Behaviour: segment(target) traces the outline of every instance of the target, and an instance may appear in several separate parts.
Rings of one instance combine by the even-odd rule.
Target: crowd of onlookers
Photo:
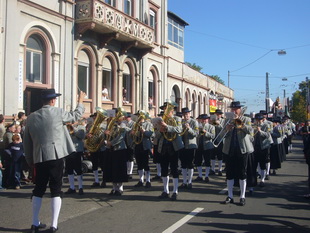
[[[24,112],[19,112],[17,115],[13,114],[13,118],[8,124],[2,114],[0,114],[0,189],[9,188],[20,189],[22,182],[27,183],[31,182],[31,170],[28,165],[25,159],[22,139],[23,137],[23,131],[25,126],[26,120],[26,116]]]

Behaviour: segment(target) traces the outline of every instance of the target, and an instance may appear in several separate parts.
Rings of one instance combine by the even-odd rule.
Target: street
[[[310,202],[302,197],[309,192],[307,185],[307,166],[303,157],[301,140],[293,140],[293,153],[287,154],[287,161],[282,163],[282,168],[277,171],[277,175],[270,176],[270,180],[266,181],[266,187],[256,187],[253,196],[249,196],[247,191],[246,205],[242,207],[235,204],[224,205],[219,203],[226,198],[227,194],[224,189],[226,188],[225,176],[210,176],[210,183],[193,183],[193,190],[179,190],[178,201],[162,200],[158,198],[163,189],[161,182],[153,182],[150,189],[133,187],[138,181],[138,175],[134,174],[134,179],[124,185],[124,195],[117,197],[108,195],[111,189],[111,184],[106,188],[89,188],[93,181],[93,173],[87,173],[84,177],[84,195],[73,194],[64,196],[63,203],[59,219],[59,233],[75,233],[116,232],[120,233],[165,232],[213,232],[262,232],[285,233],[292,232],[297,233],[310,232]],[[5,190],[0,192],[0,204],[1,208],[0,227],[0,232],[27,232],[31,225],[31,204],[30,197],[33,185],[25,185],[19,190]],[[44,197],[41,212],[41,221],[49,226],[51,219],[49,189]],[[235,203],[239,202],[238,188],[234,192]],[[68,182],[63,185],[63,191],[68,190]],[[152,163],[152,176],[155,176],[154,167]],[[170,192],[172,187],[170,179]],[[194,178],[197,174],[195,171]]]

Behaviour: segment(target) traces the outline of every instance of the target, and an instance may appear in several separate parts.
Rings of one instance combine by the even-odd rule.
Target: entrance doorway
[[[35,88],[31,88],[27,87],[24,92],[24,106],[25,112],[27,116],[31,113],[41,108],[42,106],[41,95],[41,91],[42,89]]]

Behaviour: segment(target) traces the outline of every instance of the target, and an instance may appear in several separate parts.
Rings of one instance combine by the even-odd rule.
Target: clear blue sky
[[[279,96],[282,100],[285,91],[286,97],[290,97],[298,88],[298,84],[310,76],[310,0],[194,0],[190,1],[184,0],[168,0],[168,9],[190,24],[185,29],[185,62],[195,63],[203,68],[202,72],[211,75],[218,75],[228,86],[228,71],[230,71],[230,86],[235,92],[235,100],[239,100],[249,107],[247,112],[265,110],[266,72],[269,72],[269,88],[270,96],[273,101]],[[287,55],[279,56],[276,50],[285,48]],[[287,81],[281,80],[287,77]]]

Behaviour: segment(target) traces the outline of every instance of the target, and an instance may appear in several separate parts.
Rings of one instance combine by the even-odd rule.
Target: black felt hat
[[[240,101],[233,101],[232,103],[231,101],[230,108],[240,108],[244,106],[240,104]]]
[[[61,94],[57,93],[56,93],[54,88],[50,88],[52,89],[45,89],[41,91],[41,98],[44,99],[53,99],[59,96],[61,96]]]
[[[182,109],[182,114],[185,113],[186,113],[193,111],[188,109],[190,108],[187,107],[183,108]]]

